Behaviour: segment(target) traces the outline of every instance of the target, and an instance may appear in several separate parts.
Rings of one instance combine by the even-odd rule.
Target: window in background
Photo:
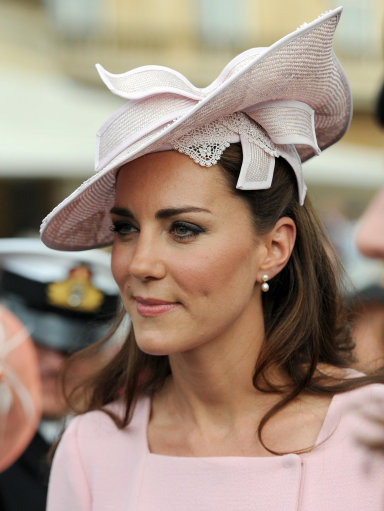
[[[380,49],[380,34],[382,17],[378,16],[379,4],[374,0],[344,0],[343,5],[343,12],[341,20],[342,26],[342,30],[337,30],[335,37],[335,41],[337,46],[345,55],[356,56],[376,55]],[[340,2],[336,0],[332,0],[331,5],[332,8],[339,6]]]
[[[197,0],[196,4],[199,33],[201,44],[211,49],[236,48],[242,45],[244,41],[245,9],[245,0]]]
[[[100,29],[102,13],[102,9],[101,0],[44,0],[43,2],[47,11],[51,18],[57,32],[64,39],[70,41],[83,41],[98,34]]]

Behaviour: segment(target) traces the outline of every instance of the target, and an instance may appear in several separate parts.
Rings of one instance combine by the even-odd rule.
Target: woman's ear
[[[267,250],[267,254],[259,269],[258,281],[263,283],[263,276],[268,274],[268,279],[272,278],[280,272],[286,265],[291,255],[296,239],[296,226],[292,218],[288,217],[281,217],[276,223],[272,230],[263,237],[265,246]]]

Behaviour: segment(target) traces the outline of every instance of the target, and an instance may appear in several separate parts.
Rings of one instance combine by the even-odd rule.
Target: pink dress
[[[354,434],[365,422],[352,403],[380,399],[384,404],[384,386],[372,385],[363,389],[336,395],[332,400],[314,449],[309,453],[267,457],[178,457],[153,454],[148,449],[146,432],[150,411],[150,398],[141,398],[136,406],[131,424],[125,430],[118,430],[110,418],[102,412],[91,412],[74,419],[66,430],[55,456],[52,469],[48,497],[47,511],[283,511],[382,511],[384,507],[384,459],[376,459],[356,442]],[[116,403],[114,407],[117,411],[120,405]]]

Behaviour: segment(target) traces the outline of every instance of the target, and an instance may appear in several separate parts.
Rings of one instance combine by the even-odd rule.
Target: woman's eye
[[[110,226],[110,230],[120,236],[125,236],[133,233],[138,231],[138,229],[130,223],[125,221],[123,222],[115,222]]]
[[[205,230],[198,225],[187,222],[174,222],[171,228],[171,232],[175,238],[183,240],[184,239],[188,239],[193,238],[197,236]]]

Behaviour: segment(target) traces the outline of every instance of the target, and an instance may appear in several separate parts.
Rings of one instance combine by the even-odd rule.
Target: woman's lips
[[[170,312],[174,310],[180,306],[180,302],[170,302],[162,300],[151,298],[145,298],[137,296],[135,298],[137,306],[137,311],[141,316],[146,317],[154,317]]]

